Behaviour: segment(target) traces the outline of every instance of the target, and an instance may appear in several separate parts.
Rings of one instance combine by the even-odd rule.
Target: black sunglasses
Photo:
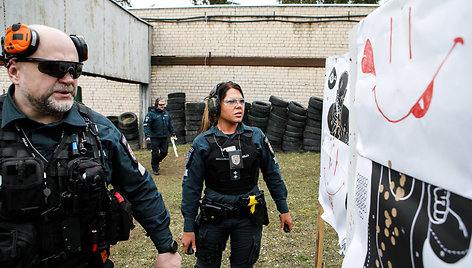
[[[56,78],[60,78],[64,77],[69,72],[74,79],[75,79],[81,76],[83,63],[77,62],[66,61],[50,60],[38,58],[17,58],[13,61],[22,62],[38,62],[38,70],[43,73],[51,76]]]

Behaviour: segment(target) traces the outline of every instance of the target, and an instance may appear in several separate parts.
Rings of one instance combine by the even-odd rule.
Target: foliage
[[[192,4],[195,5],[216,5],[233,4],[238,4],[238,3],[228,0],[192,0]]]
[[[276,1],[280,4],[378,4],[380,0],[278,0]]]
[[[287,200],[294,223],[292,232],[286,234],[280,230],[278,214],[275,204],[269,196],[269,192],[261,176],[259,180],[259,186],[268,195],[266,199],[268,206],[270,224],[263,228],[260,256],[254,267],[314,267],[316,250],[315,246],[316,232],[319,208],[318,194],[320,154],[310,153],[287,153],[277,152],[276,155],[288,192]],[[185,170],[186,154],[189,148],[189,144],[177,146],[179,158],[174,157],[171,147],[169,155],[161,163],[161,175],[153,177],[158,188],[161,193],[171,217],[170,227],[175,240],[180,244],[183,227],[183,218],[180,211],[182,177]],[[140,225],[135,221],[136,227],[131,233],[130,240],[121,242],[111,248],[111,260],[115,263],[115,267],[141,268],[154,267],[157,252],[151,240],[145,237],[146,233]],[[334,229],[326,224],[324,239],[323,254],[324,268],[341,267],[342,257],[339,253],[338,239]],[[142,165],[150,170],[151,151],[142,150],[134,152]],[[194,255],[185,255],[180,245],[179,252],[183,258],[182,267],[193,267],[196,259]],[[223,254],[222,267],[230,267],[229,260],[229,241]]]
[[[131,0],[113,0],[125,8],[130,7],[132,7],[130,1]]]

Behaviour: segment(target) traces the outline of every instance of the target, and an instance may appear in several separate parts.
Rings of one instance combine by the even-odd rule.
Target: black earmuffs
[[[218,96],[219,90],[220,87],[226,83],[227,82],[223,82],[219,83],[211,90],[209,95],[207,98],[208,106],[208,110],[211,115],[215,116],[220,114],[220,105]]]

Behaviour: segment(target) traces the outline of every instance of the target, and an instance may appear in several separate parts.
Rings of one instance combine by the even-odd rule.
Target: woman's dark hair
[[[201,123],[200,132],[201,134],[207,130],[217,121],[219,114],[215,115],[211,115],[209,111],[208,106],[210,99],[216,97],[220,106],[222,102],[226,96],[227,91],[230,89],[234,89],[238,90],[241,94],[244,99],[244,93],[239,85],[231,81],[222,82],[217,85],[210,93],[210,94],[207,98],[206,104]]]

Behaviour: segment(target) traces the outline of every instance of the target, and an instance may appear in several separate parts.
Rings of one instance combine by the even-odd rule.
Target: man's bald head
[[[39,36],[40,41],[38,49],[30,56],[36,58],[41,58],[53,60],[74,61],[78,62],[78,57],[77,50],[73,42],[69,36],[60,30],[58,29],[43,25],[31,25],[29,27],[37,31]]]

